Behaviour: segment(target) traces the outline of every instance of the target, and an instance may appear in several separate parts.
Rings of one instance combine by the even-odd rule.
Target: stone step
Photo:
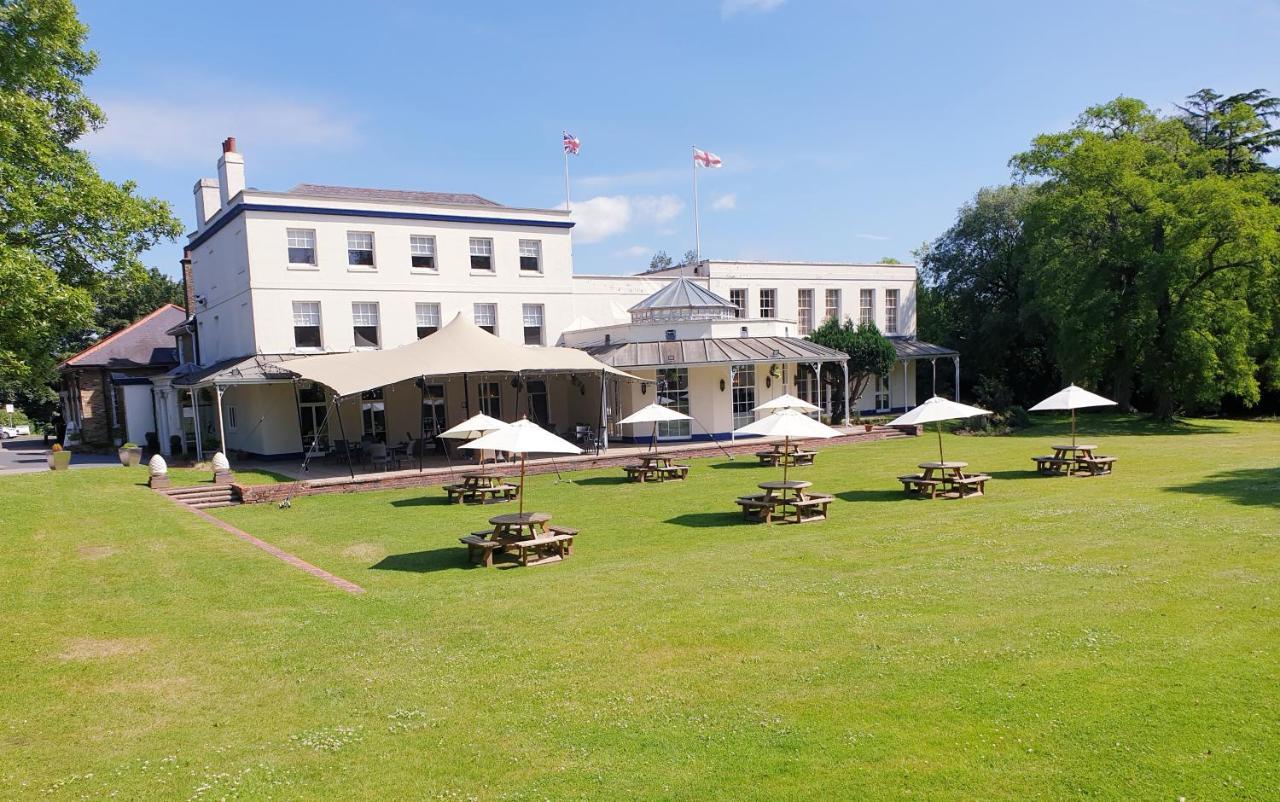
[[[229,486],[195,486],[193,487],[170,488],[163,491],[166,495],[174,497],[186,497],[202,495],[230,495],[234,493],[234,489]]]
[[[240,501],[228,499],[220,501],[205,501],[186,504],[193,509],[210,509],[237,506],[241,505]]]
[[[177,501],[184,503],[189,503],[198,501],[219,500],[231,499],[235,497],[234,493],[230,492],[224,493],[219,492],[217,493],[207,493],[185,494],[175,495],[170,497]]]

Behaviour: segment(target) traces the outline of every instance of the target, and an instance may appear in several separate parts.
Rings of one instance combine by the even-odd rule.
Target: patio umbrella
[[[683,420],[692,420],[691,416],[654,403],[648,405],[619,421],[620,424],[626,424],[653,423],[653,434],[651,442],[651,449],[656,447],[656,435],[659,422]]]
[[[954,402],[940,397],[934,396],[903,415],[890,422],[889,426],[924,424],[930,422],[937,422],[939,461],[944,463],[941,433],[941,421],[994,414],[990,411]]]
[[[784,408],[735,430],[734,435],[747,434],[784,437],[784,450],[789,449],[789,442],[792,437],[800,439],[819,438],[825,439],[838,436],[840,432],[810,417],[797,409]],[[783,458],[783,481],[786,481],[788,460]]]
[[[1052,411],[1071,410],[1072,438],[1072,445],[1076,446],[1076,409],[1083,408],[1114,405],[1118,403],[1087,391],[1072,384],[1031,407],[1029,411]]]
[[[771,411],[785,409],[790,409],[799,410],[803,412],[809,412],[818,411],[819,407],[811,403],[790,394],[784,394],[780,396],[753,408],[756,411]]]
[[[439,437],[443,438],[461,440],[473,440],[509,425],[505,422],[481,413],[473,416],[441,433]]]
[[[522,419],[460,446],[465,449],[504,451],[519,454],[521,458],[519,505],[519,513],[523,512],[526,455],[530,453],[574,454],[583,453],[581,448],[549,432],[526,418]]]

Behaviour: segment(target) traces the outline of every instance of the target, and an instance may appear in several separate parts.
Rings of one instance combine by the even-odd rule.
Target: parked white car
[[[30,427],[27,425],[19,425],[17,426],[0,426],[0,439],[6,439],[21,436],[25,436],[30,434]]]

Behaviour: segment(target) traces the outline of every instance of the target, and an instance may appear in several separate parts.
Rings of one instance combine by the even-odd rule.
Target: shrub
[[[120,447],[123,449],[134,449],[140,447],[136,443],[130,442],[126,442]]]
[[[52,446],[51,451],[55,453],[63,451],[63,448],[61,444],[56,443]]]

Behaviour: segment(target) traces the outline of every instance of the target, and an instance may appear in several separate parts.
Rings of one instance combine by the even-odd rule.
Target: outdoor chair
[[[370,447],[368,451],[369,460],[371,467],[386,470],[399,467],[399,460],[391,453],[386,445],[381,443],[373,443]]]

